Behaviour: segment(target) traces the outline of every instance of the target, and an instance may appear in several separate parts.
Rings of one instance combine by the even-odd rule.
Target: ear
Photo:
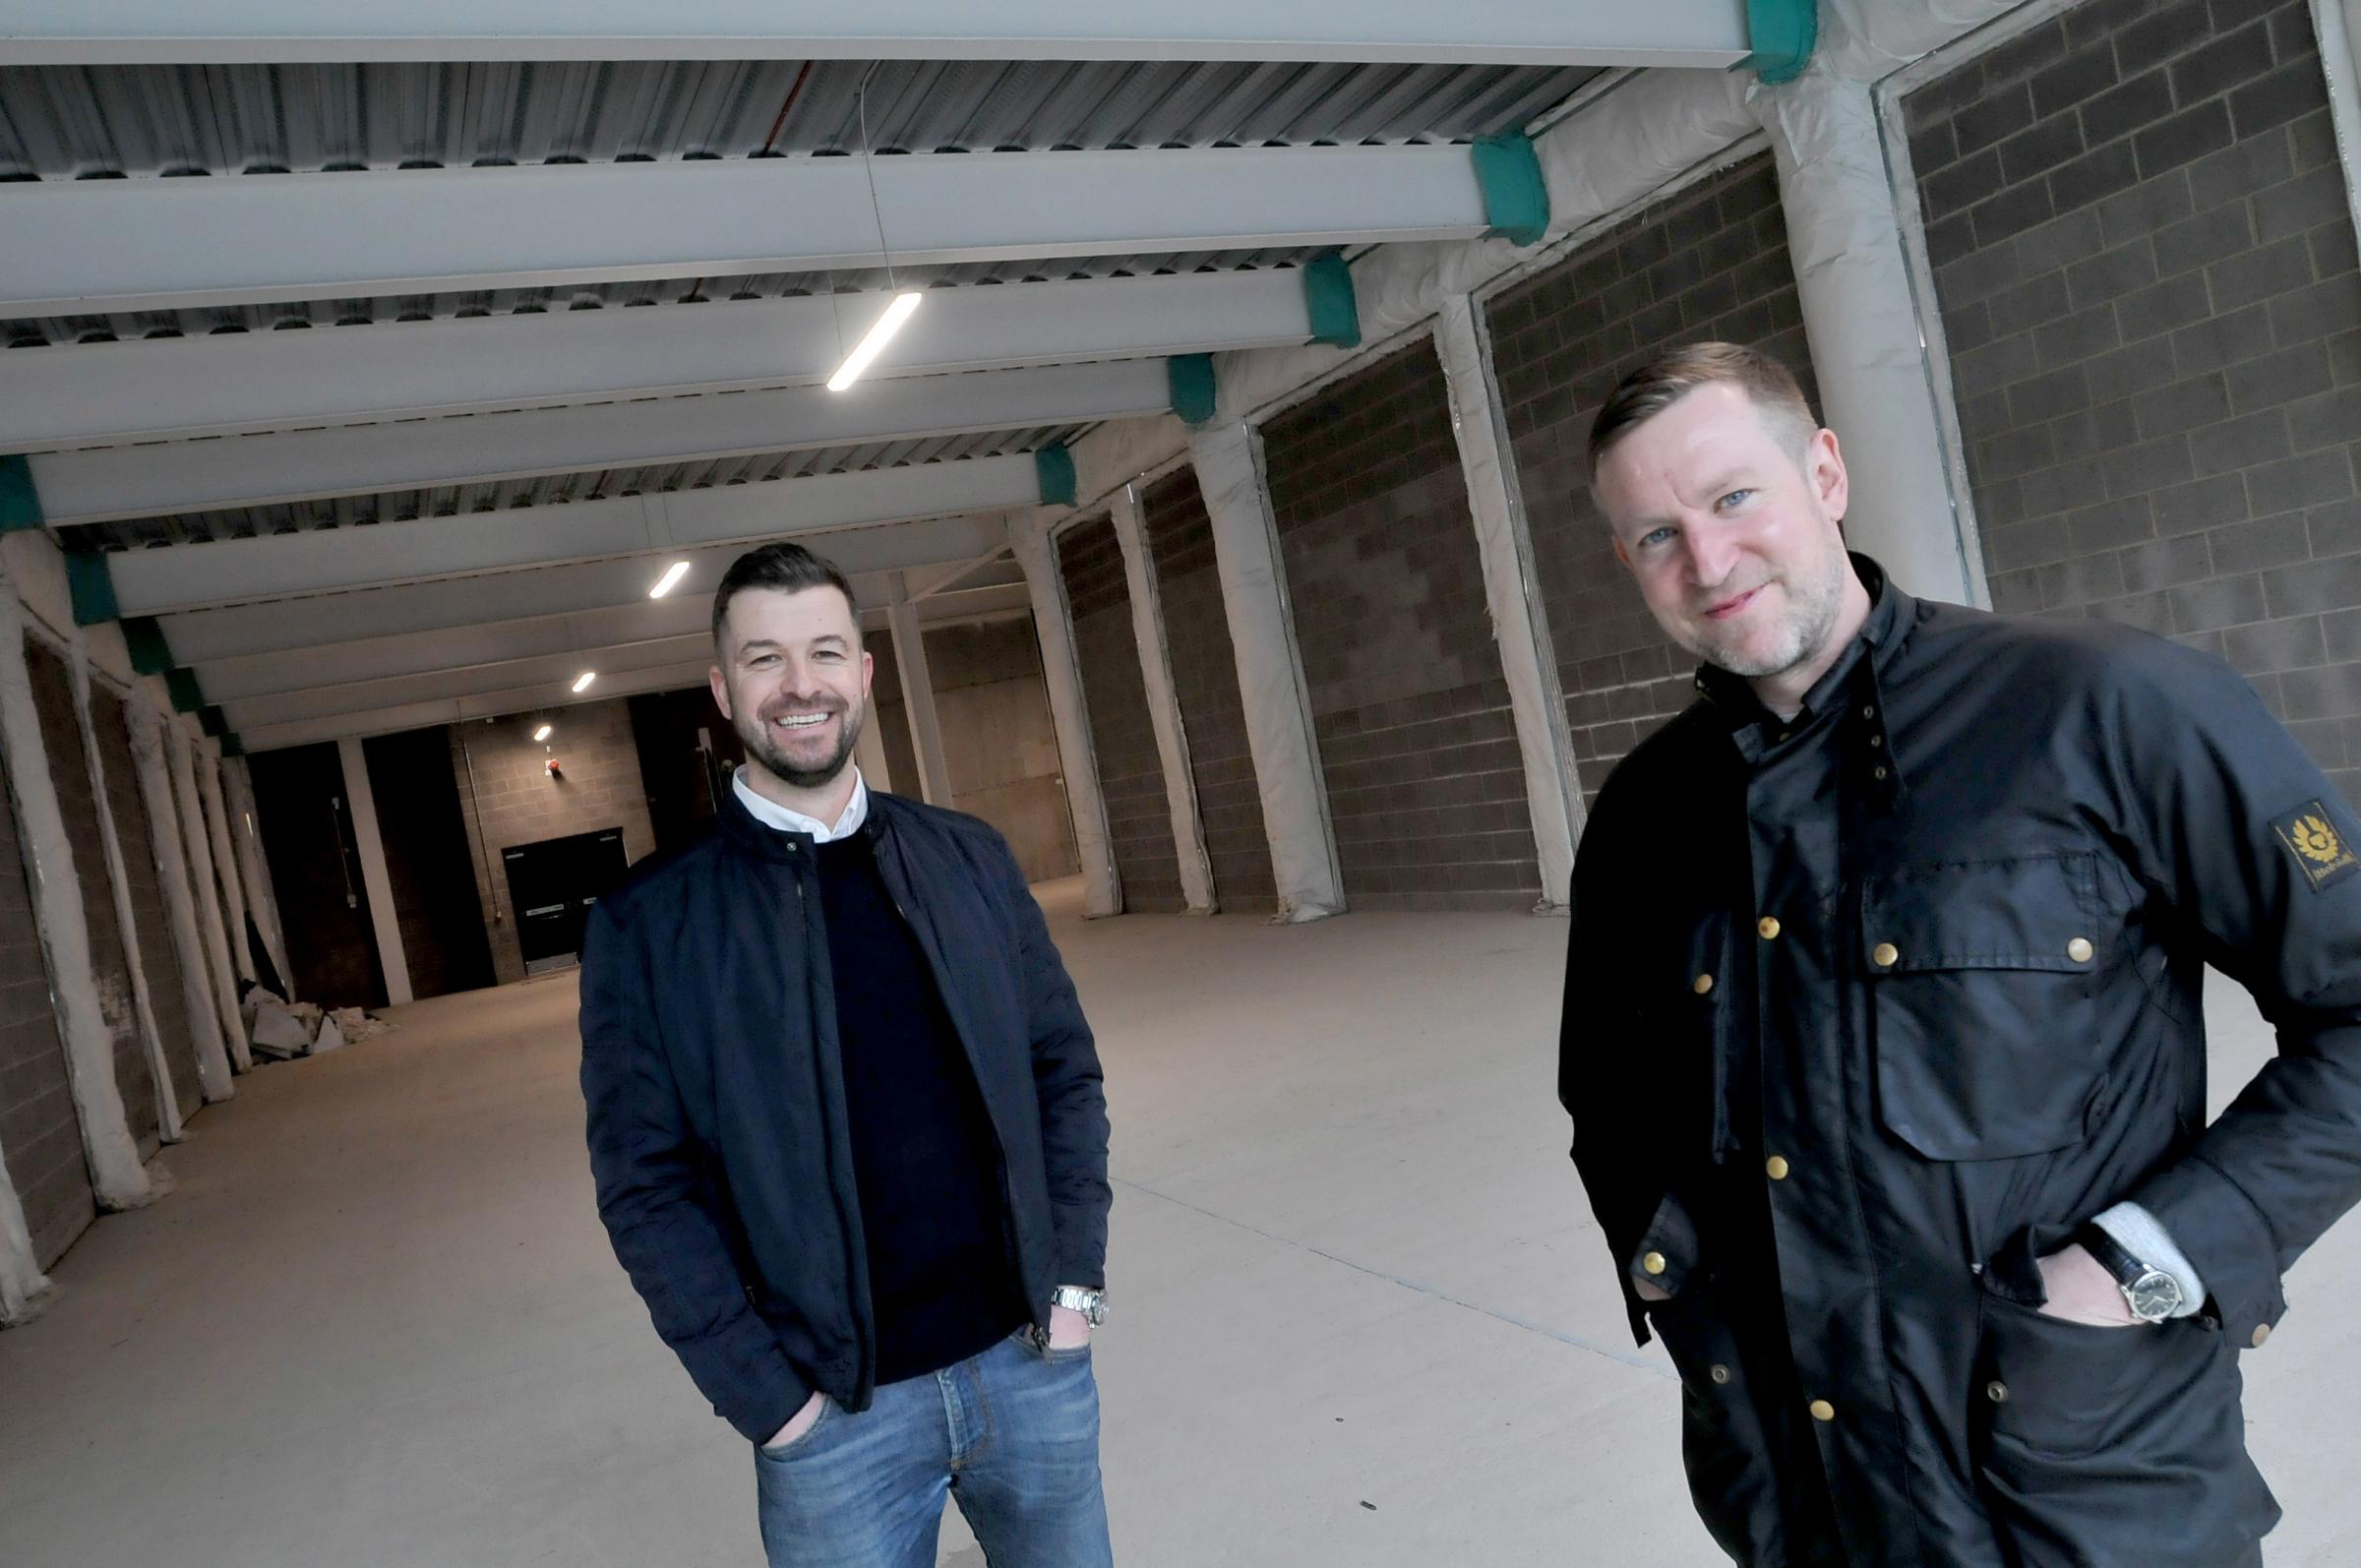
[[[1841,521],[1846,513],[1848,500],[1848,476],[1836,435],[1831,429],[1823,428],[1817,431],[1807,452],[1806,472],[1814,493],[1827,514],[1833,519]]]
[[[1617,535],[1611,537],[1613,552],[1617,561],[1628,571],[1632,566],[1631,558],[1621,537]]]
[[[716,665],[709,668],[709,685],[716,704],[724,718],[731,721],[735,719],[722,670]]]
[[[864,647],[861,656],[862,682],[862,694],[866,705],[872,694],[874,680],[874,655]]]

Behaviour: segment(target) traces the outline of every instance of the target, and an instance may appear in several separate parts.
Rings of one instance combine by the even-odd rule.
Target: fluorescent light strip
[[[830,391],[841,392],[849,388],[868,368],[917,309],[923,297],[920,292],[913,290],[898,294],[826,384]]]
[[[544,722],[533,733],[532,738],[533,742],[546,742],[553,733],[553,726]]]
[[[585,691],[597,677],[594,671],[585,671],[575,681],[571,689],[573,693],[577,694]]]
[[[663,597],[673,589],[687,573],[691,564],[687,559],[673,562],[647,594],[651,599]]]

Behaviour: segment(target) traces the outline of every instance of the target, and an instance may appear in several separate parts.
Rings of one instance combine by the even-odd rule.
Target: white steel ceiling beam
[[[218,661],[298,650],[642,604],[664,562],[688,558],[692,569],[673,591],[673,599],[709,598],[729,565],[754,539],[778,535],[774,511],[768,531],[718,547],[571,563],[517,572],[507,572],[158,615],[156,623],[175,663],[204,670]],[[1005,531],[999,513],[834,531],[805,542],[853,575],[927,566],[979,554]],[[390,530],[417,525],[380,524]]]
[[[0,452],[36,452],[209,434],[580,403],[616,398],[815,385],[825,381],[892,298],[874,293],[542,313],[71,345],[0,355]],[[870,381],[992,368],[1167,356],[1303,343],[1313,335],[1302,270],[1270,270],[931,289],[910,329],[894,338],[866,374]]]
[[[692,276],[709,277],[854,268],[1462,239],[1483,233],[1488,220],[1470,149],[1451,145],[980,152],[462,168],[37,182],[0,188],[0,319]]]
[[[938,0],[868,0],[857,8],[806,0],[706,0],[691,8],[655,0],[582,0],[560,8],[518,0],[413,0],[403,5],[328,5],[302,0],[12,0],[0,25],[0,64],[246,63],[281,61],[807,59],[1381,61],[1725,67],[1748,52],[1744,0],[1658,0],[1641,7],[1614,0],[1459,0],[1445,7],[1423,0],[1201,0],[1187,6],[1107,6],[1103,0],[1001,0],[990,6],[943,7]]]
[[[373,681],[340,683],[253,697],[226,698],[207,688],[205,697],[220,706],[230,728],[240,733],[320,718],[403,706],[415,702],[474,695],[573,681],[585,671],[597,673],[593,691],[651,669],[668,669],[711,659],[712,643],[706,633],[613,645],[589,645],[535,657],[439,669]]]
[[[119,552],[104,557],[120,615],[133,616],[558,564],[603,557],[630,556],[1037,504],[1041,492],[1032,456],[1016,455],[871,470],[702,490],[667,493]],[[929,549],[925,563],[951,559],[956,551]]]
[[[1142,360],[990,371],[859,384],[840,393],[817,387],[317,429],[40,454],[28,459],[32,481],[48,525],[58,527],[162,514],[238,509],[316,499],[493,483],[545,475],[708,461],[793,451],[894,443],[971,432],[1068,425],[1170,411],[1173,393],[1164,360]]]
[[[431,698],[390,707],[360,710],[237,731],[242,747],[250,753],[323,741],[381,734],[545,709],[562,724],[563,707],[646,692],[668,691],[704,685],[711,662],[708,657],[623,675],[611,681],[603,680],[579,694],[570,692],[573,677],[507,690],[460,696]]]

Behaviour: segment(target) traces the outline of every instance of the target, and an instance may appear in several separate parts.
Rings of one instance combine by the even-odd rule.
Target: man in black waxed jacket
[[[637,870],[593,912],[581,975],[582,1080],[600,1215],[658,1330],[717,1411],[754,1444],[760,1529],[773,1568],[932,1568],[944,1497],[953,1495],[996,1566],[1080,1568],[1110,1562],[1089,1339],[1104,1310],[1108,1123],[1094,1040],[1025,879],[1002,838],[980,819],[869,791],[852,759],[872,682],[851,585],[834,567],[790,542],[742,556],[716,591],[714,694],[748,753],[708,838]]]
[[[2361,822],[2243,681],[2214,658],[2105,622],[2025,622],[1911,598],[1844,545],[1845,466],[1785,369],[1746,349],[1713,344],[1674,351],[1631,376],[1605,403],[1593,436],[1593,483],[1622,558],[1665,632],[1704,660],[1697,702],[1641,743],[1606,780],[1579,852],[1559,1076],[1579,1168],[1642,1339],[1660,1334],[1684,1383],[1684,1451],[1696,1505],[1719,1543],[1744,1565],[2214,1568],[2253,1562],[2279,1510],[2246,1453],[2238,1357],[2262,1348],[2283,1311],[2282,1273],[2361,1193]],[[2279,1055],[2208,1126],[2202,983],[2209,963],[2248,987],[2278,1033]]]

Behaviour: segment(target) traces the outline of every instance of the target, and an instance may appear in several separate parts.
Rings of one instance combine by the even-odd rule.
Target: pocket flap
[[[1911,866],[1864,881],[1861,934],[1863,958],[1871,975],[1980,967],[2086,973],[2106,961],[2106,940],[2097,919],[2097,861],[2091,852],[2076,852]]]

